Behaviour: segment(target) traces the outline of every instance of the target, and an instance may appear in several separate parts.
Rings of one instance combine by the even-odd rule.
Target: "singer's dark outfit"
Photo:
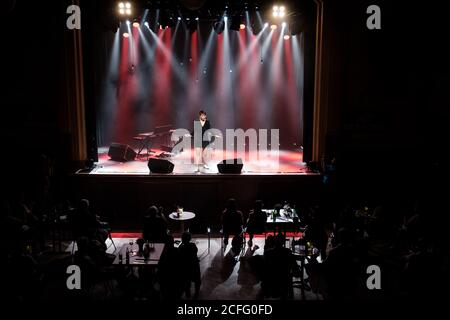
[[[194,138],[194,147],[196,148],[200,148],[200,147],[204,149],[205,148],[209,145],[210,141],[203,141],[204,134],[207,130],[211,128],[210,122],[207,120],[206,120],[202,128],[201,146],[198,142],[196,142]],[[199,120],[194,120],[199,122],[201,121]],[[200,124],[201,126],[201,123]],[[195,126],[194,127],[195,129]]]

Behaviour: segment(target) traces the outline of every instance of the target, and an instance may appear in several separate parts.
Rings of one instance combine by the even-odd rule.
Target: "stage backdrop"
[[[111,142],[132,143],[132,137],[141,132],[152,131],[155,126],[171,124],[176,128],[193,129],[193,122],[201,108],[205,111],[213,127],[223,130],[230,128],[280,129],[281,148],[295,148],[302,145],[303,105],[303,39],[302,33],[285,39],[289,33],[281,26],[274,30],[268,26],[255,36],[248,27],[237,31],[229,30],[227,22],[223,33],[217,34],[209,21],[198,21],[194,32],[190,32],[185,21],[179,21],[174,27],[162,29],[143,24],[137,27],[123,23],[109,41],[105,41],[104,52],[99,55],[104,72],[97,101],[97,137],[99,146],[108,146]]]

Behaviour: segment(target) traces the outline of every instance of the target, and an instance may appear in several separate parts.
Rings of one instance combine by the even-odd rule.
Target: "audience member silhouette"
[[[167,224],[166,220],[159,215],[158,208],[155,206],[150,206],[148,209],[144,218],[143,235],[143,239],[154,242],[165,242],[167,235]]]
[[[177,248],[174,247],[174,240],[173,236],[169,235],[166,238],[165,246],[158,263],[157,279],[160,285],[161,295],[163,300],[171,301],[180,299],[182,293],[184,289],[183,284],[183,277],[184,267],[182,264],[180,252]]]
[[[238,256],[240,254],[242,247],[243,249],[244,241],[243,233],[242,233],[238,235],[236,235],[232,238],[231,245],[231,252],[236,256]]]
[[[338,244],[330,250],[328,256],[324,261],[322,266],[324,271],[324,276],[328,286],[328,298],[333,299],[345,299],[351,297],[355,292],[356,285],[355,281],[359,274],[357,261],[357,257],[353,243],[353,236],[352,231],[346,228],[342,228],[338,231],[337,238]]]
[[[89,237],[82,236],[77,239],[77,250],[74,254],[74,264],[80,267],[82,274],[81,281],[82,279],[82,287],[87,288],[95,283],[95,279],[99,277],[100,272],[100,268],[98,264],[98,259],[99,259],[97,250],[93,249],[91,246]]]
[[[264,296],[268,297],[286,299],[290,296],[292,285],[292,276],[294,271],[297,267],[295,260],[290,249],[284,247],[285,243],[285,239],[283,235],[280,234],[275,237],[275,247],[265,250],[264,255],[264,271],[263,275],[262,288]]]
[[[181,266],[183,266],[182,273],[183,285],[186,298],[190,298],[191,294],[191,283],[194,282],[195,288],[194,298],[198,297],[201,284],[201,280],[200,267],[199,260],[197,256],[198,249],[196,245],[191,242],[191,233],[185,232],[182,236],[182,241],[178,249],[180,254]]]
[[[320,211],[317,210],[312,213],[310,221],[306,227],[303,238],[308,242],[311,242],[314,247],[318,248],[323,259],[326,257],[326,250],[328,242],[328,234],[327,234],[323,217],[321,217]]]
[[[262,211],[263,207],[263,203],[261,200],[257,200],[254,205],[254,209],[250,211],[249,216],[247,220],[246,226],[246,230],[249,235],[249,239],[248,244],[251,247],[253,244],[253,240],[254,234],[260,233],[264,233],[266,229],[266,223],[267,219],[266,212]]]
[[[102,243],[104,243],[108,236],[108,233],[103,224],[100,220],[98,216],[91,211],[90,206],[89,200],[85,199],[80,200],[80,201],[77,209],[72,217],[72,221],[74,236],[76,240],[80,237],[86,237],[89,239],[96,239]]]
[[[229,237],[231,235],[237,236],[241,235],[243,223],[242,212],[237,209],[237,203],[235,199],[229,199],[226,207],[222,214],[222,226],[224,245],[227,246]]]

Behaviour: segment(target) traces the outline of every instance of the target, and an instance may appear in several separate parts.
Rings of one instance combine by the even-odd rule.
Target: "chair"
[[[192,237],[198,236],[203,238],[206,235],[208,242],[208,253],[210,253],[211,232],[211,227],[202,222],[198,222],[190,228],[191,230]]]
[[[307,257],[305,253],[306,252],[302,252],[299,250],[297,251],[295,247],[296,243],[300,241],[299,240],[295,241],[296,240],[292,240],[291,245],[291,250],[299,268],[299,274],[297,277],[294,273],[292,276],[293,276],[292,285],[292,289],[297,288],[301,289],[302,295],[303,296],[304,296],[304,292],[305,290],[310,291],[311,289],[310,285],[307,283],[307,279],[304,278],[305,266]],[[298,280],[294,280],[294,278],[301,278]]]
[[[107,248],[107,250],[109,249],[111,245],[115,248],[114,249],[113,254],[117,249],[117,248],[112,237],[111,233],[111,229],[107,230],[108,232],[108,239],[110,239],[111,243]]]
[[[114,248],[113,254],[117,249],[117,248],[112,237],[111,232],[112,231],[111,227],[110,227],[108,222],[105,222],[102,218],[101,227],[101,228],[105,230],[107,233],[107,240],[108,238],[111,242],[112,243],[108,246],[107,247],[107,251],[111,246],[111,244]]]
[[[245,217],[246,225],[244,229],[245,234],[252,234],[255,236],[264,234],[264,239],[268,238],[267,237],[267,227],[266,223],[267,219],[266,218],[266,214],[263,215],[263,218],[259,215],[263,213],[261,212],[260,214],[256,215],[252,214],[253,210]],[[253,232],[249,232],[250,229]]]
[[[227,242],[230,235],[234,236],[238,235],[241,236],[244,228],[242,213],[238,210],[234,209],[230,209],[226,208],[222,213],[222,227],[221,231],[222,235],[222,249],[224,244],[225,236],[227,236]],[[234,207],[235,205],[234,201],[230,203],[234,203]]]
[[[211,228],[209,227],[207,227],[207,231],[208,243],[208,253],[210,253],[210,246],[211,232]]]
[[[232,237],[239,236],[240,236],[244,238],[245,240],[245,227],[244,229],[241,225],[241,231],[239,232],[232,232],[228,233],[228,236],[234,236]],[[223,228],[222,226],[222,228],[219,232],[221,233],[221,246],[222,250],[226,249],[226,246],[224,246],[225,234]],[[228,246],[228,243],[227,244]]]
[[[241,234],[233,236],[231,243],[231,249],[234,254],[236,260],[239,260],[241,256],[243,256],[245,254],[246,246],[246,240],[244,234],[244,232],[241,233]]]
[[[76,229],[78,228],[74,225],[72,219],[69,224],[70,228],[72,232],[71,245],[71,255],[73,256],[75,252],[75,248],[77,245],[77,239],[83,234],[79,234],[79,230]],[[112,237],[112,230],[108,222],[106,222],[102,221],[100,224],[101,228],[107,232],[107,240],[109,239],[111,243],[110,243],[108,247],[107,245],[106,252],[112,245],[114,248],[113,254],[117,249],[117,248],[114,241]],[[106,245],[106,240],[105,243]]]
[[[53,248],[53,252],[60,252],[58,253],[64,252],[63,247],[63,242],[67,241],[74,242],[75,238],[72,225],[68,215],[58,215],[55,220],[50,222],[49,228],[50,230]]]
[[[259,235],[264,235],[264,239],[268,238],[267,237],[267,230],[265,227],[263,231],[259,230],[257,231],[259,232],[254,232],[253,234],[254,238]],[[249,235],[249,233],[247,229],[249,228],[245,227],[243,230],[243,236],[245,241],[247,235]],[[249,240],[250,242],[250,239]]]
[[[198,235],[202,235],[202,236],[206,233],[208,243],[208,247],[207,251],[209,255],[210,251],[210,247],[211,237],[211,228],[208,226],[207,225],[206,230],[201,227],[201,231],[199,230],[197,231],[199,231]]]

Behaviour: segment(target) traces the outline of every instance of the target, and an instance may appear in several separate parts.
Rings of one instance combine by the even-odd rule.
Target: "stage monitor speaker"
[[[231,159],[223,160],[221,163],[217,164],[218,169],[219,173],[232,174],[240,174],[242,170],[243,166],[243,163],[241,158],[236,158],[238,159]]]
[[[136,153],[129,145],[125,144],[116,143],[112,143],[109,148],[108,155],[112,160],[124,162],[134,160],[136,156]]]
[[[174,168],[174,164],[168,160],[155,158],[150,158],[148,162],[148,167],[150,171],[150,173],[172,173]]]

